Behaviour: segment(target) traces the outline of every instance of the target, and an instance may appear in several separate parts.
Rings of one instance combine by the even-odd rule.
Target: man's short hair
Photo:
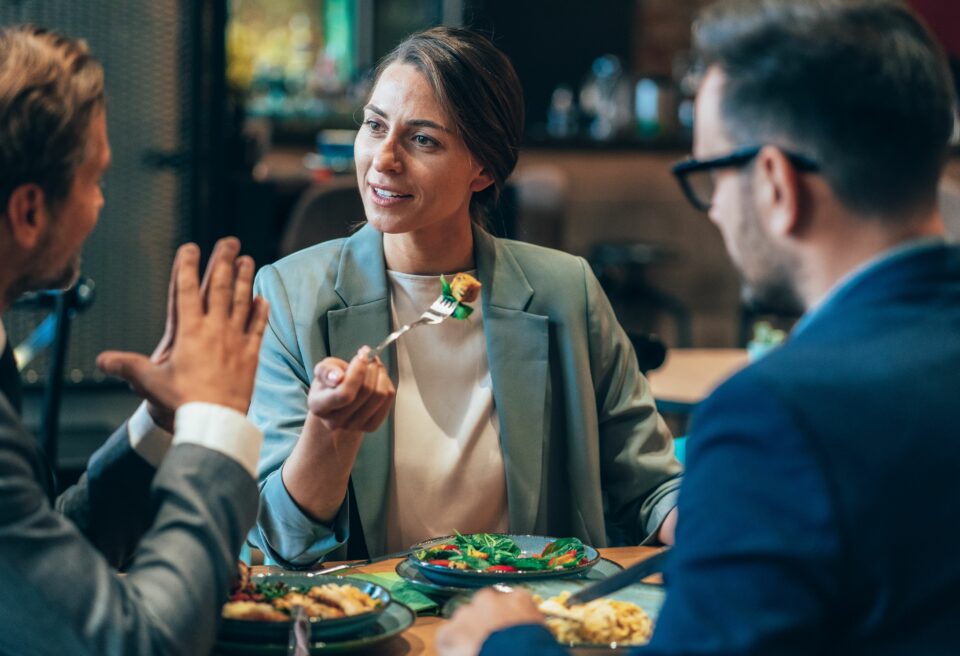
[[[77,168],[83,159],[92,115],[104,104],[104,80],[102,66],[91,56],[85,41],[70,39],[51,31],[32,26],[20,26],[0,30],[0,214],[5,213],[11,193],[22,184],[35,183],[43,189],[48,206],[53,207],[68,195]]]
[[[946,159],[954,122],[955,95],[946,57],[922,22],[900,1],[871,0],[725,0],[705,9],[694,26],[695,46],[703,67],[718,66],[726,75],[721,110],[725,126],[738,145],[776,144],[804,154],[820,163],[824,177],[844,206],[865,215],[886,218],[935,207],[937,185]]]

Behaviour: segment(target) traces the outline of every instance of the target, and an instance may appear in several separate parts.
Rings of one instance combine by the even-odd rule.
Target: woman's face
[[[363,123],[355,141],[355,158],[359,187],[368,221],[381,232],[397,234],[445,229],[453,223],[470,221],[469,206],[472,194],[489,186],[493,180],[475,160],[456,130],[452,120],[438,102],[426,78],[410,64],[393,63],[383,71],[364,110]]]

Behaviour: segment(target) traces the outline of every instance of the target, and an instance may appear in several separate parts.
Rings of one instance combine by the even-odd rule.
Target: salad
[[[510,537],[504,535],[481,533],[466,535],[455,532],[454,540],[418,550],[414,555],[422,563],[451,569],[501,573],[571,569],[588,562],[583,543],[577,538],[561,538],[548,543],[541,553],[524,553]]]

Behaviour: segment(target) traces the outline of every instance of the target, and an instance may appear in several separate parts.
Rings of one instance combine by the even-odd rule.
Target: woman
[[[251,418],[264,429],[260,517],[251,539],[274,561],[289,566],[307,566],[335,551],[334,558],[371,556],[402,549],[422,539],[451,532],[504,531],[578,537],[599,547],[608,541],[604,513],[632,540],[653,539],[673,506],[679,471],[668,432],[657,413],[632,349],[588,265],[580,258],[535,246],[494,238],[480,227],[516,163],[523,122],[522,93],[511,63],[487,39],[463,29],[435,28],[409,37],[381,62],[355,145],[357,176],[368,223],[352,236],[303,250],[261,270],[255,288],[271,302],[270,328],[265,338]],[[413,330],[369,364],[364,345],[377,343],[394,328],[417,318],[440,293],[439,274],[473,271],[484,286],[472,317]]]

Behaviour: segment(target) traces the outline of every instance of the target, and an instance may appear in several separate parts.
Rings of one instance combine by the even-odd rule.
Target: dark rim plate
[[[369,612],[342,618],[331,619],[313,618],[309,619],[311,630],[311,638],[315,640],[328,640],[350,636],[357,633],[374,622],[393,603],[390,594],[384,587],[365,580],[319,573],[276,572],[252,575],[250,581],[254,583],[264,583],[281,581],[289,585],[308,587],[330,583],[351,585],[365,592],[382,603],[379,607]],[[290,622],[278,622],[232,619],[224,618],[221,623],[220,636],[227,640],[269,642],[286,642],[289,632]]]
[[[365,627],[358,633],[346,639],[340,640],[315,641],[309,645],[311,654],[327,654],[348,652],[372,646],[394,638],[411,627],[415,621],[415,614],[406,606],[398,602],[393,602],[378,616],[375,622]],[[288,652],[288,646],[285,637],[282,642],[270,643],[258,643],[240,642],[222,639],[217,641],[214,648],[214,654],[252,654],[285,656]]]
[[[660,585],[638,583],[626,587],[609,595],[610,599],[632,602],[641,607],[650,617],[651,621],[655,624],[666,594],[665,589]],[[590,581],[571,579],[560,580],[542,580],[522,583],[515,587],[523,588],[546,599],[557,595],[566,590],[573,592]],[[605,653],[627,653],[640,645],[577,643],[569,643],[564,646],[574,648],[601,651]],[[442,614],[445,618],[450,618],[455,610],[470,599],[475,590],[469,590],[452,597],[443,605]]]
[[[461,586],[461,587],[437,584],[426,578],[417,567],[412,564],[409,559],[403,559],[397,565],[395,570],[398,575],[417,590],[434,598],[447,598],[476,588],[473,586]],[[606,558],[600,558],[594,567],[581,574],[577,580],[592,582],[606,578],[623,569],[622,566]]]
[[[416,558],[415,553],[421,549],[452,541],[455,536],[450,535],[423,541],[413,546],[408,560],[421,571],[424,576],[433,582],[444,586],[461,587],[480,587],[499,582],[509,583],[529,580],[563,578],[578,576],[593,567],[600,560],[599,551],[588,545],[584,545],[587,562],[572,568],[563,569],[510,572],[489,572],[470,570],[456,570],[423,562]],[[526,535],[498,534],[511,538],[525,554],[539,553],[549,543],[559,539],[555,537]]]

